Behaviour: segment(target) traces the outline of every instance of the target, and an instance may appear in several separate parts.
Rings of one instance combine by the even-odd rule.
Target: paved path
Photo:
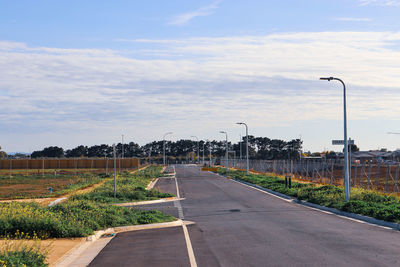
[[[187,227],[195,262],[199,266],[400,266],[400,233],[395,231],[361,223],[285,201],[229,180],[207,172],[200,172],[197,167],[177,166],[176,170],[180,196],[186,199],[177,203],[168,203],[152,207],[196,223]],[[89,266],[190,266],[188,244],[182,227],[170,228],[120,234],[110,242]],[[172,185],[175,179],[161,179],[155,187],[167,191],[176,190]],[[182,212],[177,211],[182,206]]]

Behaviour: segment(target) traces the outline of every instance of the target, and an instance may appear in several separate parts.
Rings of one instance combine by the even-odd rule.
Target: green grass
[[[344,197],[344,189],[338,186],[328,185],[321,186],[308,183],[302,183],[292,182],[292,188],[285,187],[285,181],[281,178],[273,176],[257,174],[251,174],[247,175],[242,171],[227,171],[223,168],[219,168],[218,173],[222,174],[234,179],[239,179],[281,193],[306,201],[324,206],[338,209],[344,211],[369,216],[374,218],[392,222],[400,223],[400,199],[397,197],[384,195],[374,191],[357,188],[351,188],[351,198],[349,202],[345,202]]]
[[[36,234],[39,238],[82,237],[93,234],[94,231],[110,227],[154,223],[176,220],[173,216],[165,215],[158,211],[144,211],[85,200],[77,200],[73,201],[67,201],[51,207],[43,207],[35,203],[23,203],[13,202],[0,204],[0,237],[12,236],[18,232],[22,232],[32,236]]]
[[[154,190],[149,191],[143,188],[153,178],[162,175],[161,168],[153,166],[134,174],[124,173],[118,177],[117,192],[118,199],[113,199],[113,182],[111,179],[97,189],[93,192],[77,195],[60,204],[50,207],[43,207],[33,202],[29,203],[14,202],[6,203],[0,203],[0,236],[5,237],[14,235],[18,232],[22,232],[32,236],[36,234],[39,238],[80,237],[91,235],[94,231],[110,227],[164,222],[176,220],[173,216],[166,215],[158,211],[145,211],[112,205],[112,203],[124,201],[133,201],[147,199],[154,199],[159,197],[172,196],[171,194],[164,194]]]
[[[101,186],[91,192],[86,194],[76,195],[71,197],[72,200],[90,200],[103,203],[117,203],[150,200],[169,197],[173,197],[175,195],[168,193],[163,193],[156,190],[147,190],[145,189],[152,179],[158,177],[162,176],[162,167],[158,166],[151,166],[133,174],[125,172],[117,176],[116,181],[116,198],[114,198],[114,180],[110,179]]]

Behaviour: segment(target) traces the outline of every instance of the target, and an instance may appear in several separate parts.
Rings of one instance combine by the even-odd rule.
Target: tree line
[[[272,139],[265,137],[259,137],[249,136],[249,157],[252,159],[265,159],[269,160],[288,159],[298,159],[300,156],[302,145],[301,139],[295,139],[288,141],[277,139]],[[197,144],[197,141],[183,139],[176,141],[165,141],[166,154],[170,157],[186,157],[189,155],[197,155],[197,149],[199,145],[200,157],[203,153],[203,147],[205,156],[207,159],[211,150],[212,157],[221,157],[225,156],[226,150],[226,145],[225,141],[208,141],[200,140]],[[55,146],[47,147],[39,151],[35,151],[31,154],[31,158],[52,157],[60,158],[64,157],[68,158],[83,157],[113,157],[113,147],[106,144],[87,146],[81,145],[71,149],[64,150],[63,148]],[[116,144],[116,152],[118,157],[124,156],[125,157],[137,157],[141,158],[148,157],[162,157],[163,153],[163,141],[154,141],[141,146],[136,143],[132,142],[124,144],[120,143]],[[239,158],[242,150],[242,158],[245,158],[246,152],[246,137],[243,137],[242,142],[233,143],[228,141],[229,158]]]

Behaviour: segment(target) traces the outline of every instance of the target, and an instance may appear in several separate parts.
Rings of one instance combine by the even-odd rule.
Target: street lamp
[[[199,140],[197,136],[192,135],[191,137],[193,137],[197,139],[197,147],[198,145],[197,152],[197,161],[199,165],[200,163],[200,162],[199,158],[200,160],[199,155]]]
[[[167,164],[166,163],[165,154],[165,137],[170,134],[173,134],[173,132],[168,132],[164,134],[163,139],[163,165]]]
[[[242,122],[237,122],[239,123],[235,123],[239,125],[244,125],[246,128],[246,173],[248,176],[249,172],[249,161],[248,146],[249,148],[248,141],[248,127],[246,123]]]
[[[223,131],[220,131],[220,133],[222,133],[226,135],[226,157],[225,155],[226,161],[225,159],[226,163],[225,163],[226,165],[226,171],[228,171],[228,163],[229,165],[228,158],[228,137],[227,132]]]
[[[345,174],[344,180],[345,188],[345,202],[349,201],[350,195],[350,183],[349,178],[348,157],[348,149],[347,128],[347,122],[346,101],[346,88],[345,84],[341,79],[333,77],[321,77],[320,80],[325,80],[329,81],[334,80],[341,82],[343,86],[343,97],[344,117],[344,141],[345,169],[344,168]]]
[[[211,167],[211,159],[212,161],[211,156],[212,158],[211,149],[211,141],[207,140],[206,140],[209,144],[209,167]]]
[[[122,135],[122,160],[124,157],[124,135]]]
[[[205,159],[205,154],[204,156],[205,150],[205,142],[203,142],[203,146],[202,153],[203,154],[202,157],[202,164],[204,167]]]
[[[240,162],[242,159],[242,143],[241,145],[242,137],[240,133],[239,145],[240,153]]]

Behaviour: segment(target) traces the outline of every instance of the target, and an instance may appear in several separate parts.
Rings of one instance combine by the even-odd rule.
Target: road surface
[[[179,227],[120,233],[108,244],[92,262],[89,266],[235,266],[400,266],[400,232],[359,222],[292,203],[208,172],[201,172],[196,166],[176,165],[176,178],[160,179],[156,186],[161,190],[176,193],[176,183],[178,186],[179,194],[183,201],[141,207],[145,209],[156,208],[170,214],[195,223],[186,227],[188,235],[186,237],[184,227]]]

